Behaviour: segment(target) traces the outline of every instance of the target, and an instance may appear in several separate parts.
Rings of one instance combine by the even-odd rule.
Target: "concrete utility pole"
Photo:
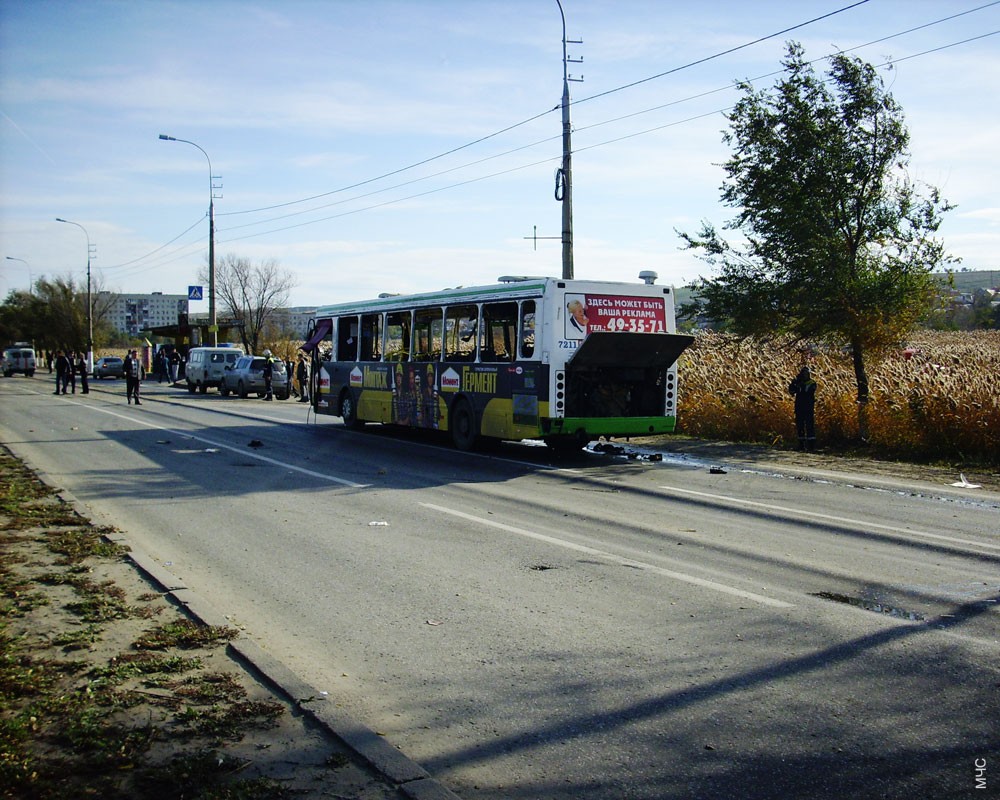
[[[563,135],[563,155],[561,168],[557,171],[555,196],[562,204],[562,278],[571,280],[574,276],[573,249],[573,218],[572,201],[571,134],[569,80],[582,81],[582,76],[578,78],[571,78],[568,73],[568,63],[582,63],[582,59],[569,59],[567,55],[567,45],[565,16],[560,0],[556,0],[562,19],[562,35],[564,84],[561,104]],[[573,40],[573,43],[580,44],[583,40]]]

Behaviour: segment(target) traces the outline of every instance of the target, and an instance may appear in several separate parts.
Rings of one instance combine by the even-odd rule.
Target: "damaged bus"
[[[517,276],[500,277],[495,285],[463,287],[415,295],[382,295],[372,300],[319,307],[305,349],[312,357],[310,401],[316,413],[342,417],[348,427],[379,423],[447,431],[456,447],[467,451],[488,440],[541,439],[555,449],[579,448],[599,437],[647,436],[675,431],[677,411],[677,359],[694,337],[676,334],[673,288],[655,285],[655,273],[643,272],[641,284]]]

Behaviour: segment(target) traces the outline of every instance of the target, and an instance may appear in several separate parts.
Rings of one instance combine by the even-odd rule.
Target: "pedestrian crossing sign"
[[[188,286],[188,300],[203,300],[203,286]]]

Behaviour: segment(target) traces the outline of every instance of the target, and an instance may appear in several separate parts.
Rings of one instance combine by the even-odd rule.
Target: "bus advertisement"
[[[370,422],[447,431],[458,449],[468,450],[487,440],[541,439],[555,449],[579,448],[600,437],[645,436],[675,431],[677,411],[677,359],[694,337],[676,334],[673,288],[655,285],[647,272],[645,284],[633,284],[551,278],[503,277],[494,285],[458,288],[406,296],[381,295],[378,299],[319,307],[304,350],[312,354],[311,402],[316,413],[342,417],[347,426],[358,427]]]

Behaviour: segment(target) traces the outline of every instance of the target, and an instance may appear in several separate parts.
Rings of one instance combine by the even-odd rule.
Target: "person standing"
[[[171,353],[169,359],[170,380],[172,384],[176,384],[178,382],[179,368],[181,359],[178,350],[175,348]]]
[[[124,368],[126,383],[126,392],[129,405],[134,398],[136,405],[141,405],[139,394],[140,379],[141,373],[141,366],[138,360],[136,350],[130,350],[127,355],[124,362]]]
[[[87,364],[86,360],[83,354],[78,354],[75,367],[80,376],[81,384],[81,389],[83,394],[89,394],[89,388]]]
[[[300,396],[299,402],[309,402],[309,368],[303,353],[299,353],[297,363],[295,369],[295,377],[298,383]]]
[[[76,393],[76,353],[74,352],[67,353],[68,367],[66,374],[72,395]],[[63,393],[66,394],[65,387]]]
[[[272,384],[274,367],[275,361],[270,350],[265,348],[264,353],[265,362],[263,368],[263,376],[265,387],[265,400],[269,401],[273,401],[273,391]]]
[[[62,350],[58,350],[56,354],[55,363],[56,387],[55,394],[66,394],[69,376],[72,366],[69,359]]]
[[[816,442],[815,425],[815,402],[817,383],[812,379],[809,367],[803,367],[789,385],[789,393],[794,396],[794,403],[796,426],[800,450],[814,451]]]

